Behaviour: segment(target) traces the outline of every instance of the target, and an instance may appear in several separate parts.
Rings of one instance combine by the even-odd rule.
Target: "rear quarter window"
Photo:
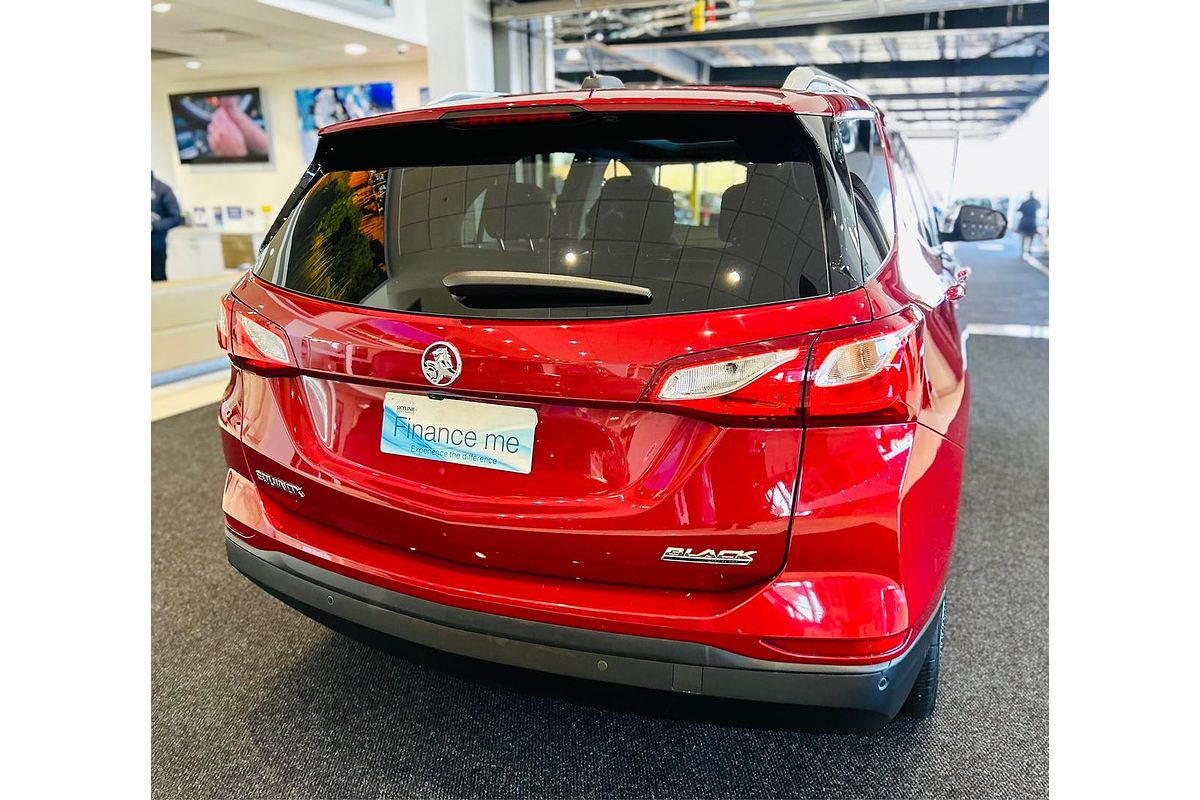
[[[844,149],[854,203],[862,256],[864,276],[868,278],[878,271],[892,248],[895,235],[895,212],[893,194],[886,158],[874,119],[858,119],[838,122],[838,127]]]

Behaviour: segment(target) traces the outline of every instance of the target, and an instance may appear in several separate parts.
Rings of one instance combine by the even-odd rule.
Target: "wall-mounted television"
[[[263,162],[269,162],[269,142],[259,88],[247,88],[171,95],[169,99],[180,161],[186,164]]]
[[[391,82],[316,87],[294,90],[300,119],[302,152],[306,161],[311,161],[315,153],[319,129],[337,122],[389,112],[394,109],[394,88]]]

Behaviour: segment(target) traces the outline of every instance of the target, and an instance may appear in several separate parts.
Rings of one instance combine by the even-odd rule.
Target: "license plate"
[[[526,474],[531,472],[535,428],[538,420],[535,409],[449,399],[433,399],[424,395],[390,392],[385,395],[381,449],[385,453]]]

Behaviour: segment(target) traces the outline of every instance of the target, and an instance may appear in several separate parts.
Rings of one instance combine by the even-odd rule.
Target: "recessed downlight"
[[[368,48],[360,43],[352,42],[344,45],[344,51],[347,55],[356,56],[364,55],[368,52]]]
[[[151,5],[152,12],[159,13],[168,13],[172,8],[172,4],[168,2],[158,2]]]
[[[185,67],[190,70],[195,70],[200,69],[202,65],[200,61],[194,60],[190,60],[185,62]]]

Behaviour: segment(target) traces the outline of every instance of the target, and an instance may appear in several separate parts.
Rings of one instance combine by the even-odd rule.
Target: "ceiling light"
[[[368,53],[368,49],[364,44],[352,42],[345,44],[343,50],[347,55],[358,56]]]
[[[167,2],[159,2],[151,5],[152,12],[159,13],[168,13],[172,8],[172,4]]]
[[[567,49],[565,56],[565,60],[568,62],[579,62],[583,61],[583,56],[579,48],[572,47]]]
[[[828,47],[830,44],[830,38],[826,35],[817,35],[812,38],[810,43],[813,48],[819,49]]]
[[[190,70],[195,70],[200,69],[202,65],[200,61],[190,60],[185,63],[185,67]]]

